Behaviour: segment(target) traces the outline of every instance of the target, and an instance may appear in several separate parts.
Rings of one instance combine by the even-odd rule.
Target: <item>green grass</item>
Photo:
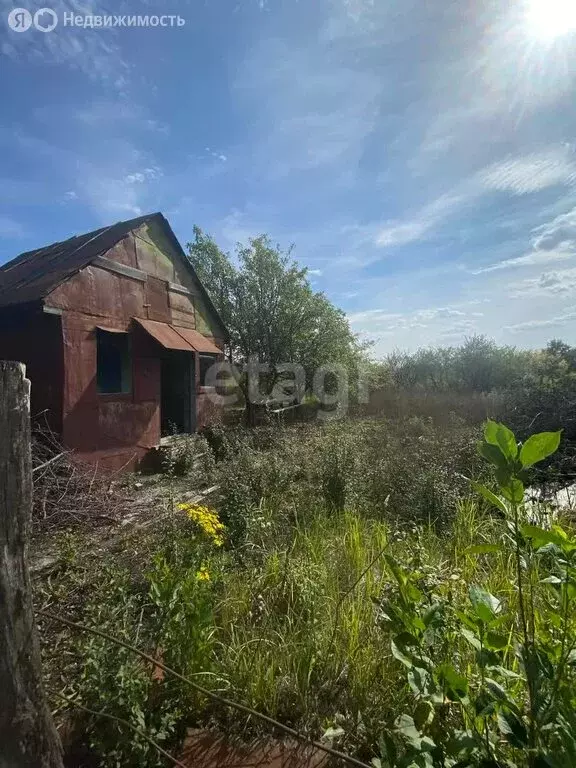
[[[322,509],[307,510],[306,524],[295,524],[289,543],[274,547],[272,534],[266,546],[261,546],[244,566],[228,567],[223,573],[220,588],[223,595],[215,610],[215,670],[229,683],[229,693],[258,710],[316,734],[337,721],[348,735],[343,741],[349,749],[366,753],[375,747],[381,728],[388,728],[400,711],[409,705],[410,697],[400,665],[391,654],[389,637],[379,624],[377,600],[391,588],[391,576],[381,555],[384,551],[400,563],[417,568],[436,590],[450,590],[455,603],[467,601],[467,586],[477,580],[504,597],[510,597],[511,563],[497,555],[481,557],[464,554],[467,547],[488,537],[494,523],[482,513],[476,503],[470,500],[459,503],[451,536],[440,536],[433,528],[416,527],[403,531],[351,511],[331,514]]]
[[[220,509],[233,534],[233,546],[220,550],[201,541],[183,514],[176,514],[169,528],[139,543],[140,561],[126,572],[120,552],[87,576],[85,559],[66,553],[66,566],[59,577],[41,588],[44,601],[66,612],[70,599],[77,618],[110,630],[151,653],[162,652],[165,660],[230,698],[319,738],[332,725],[343,729],[336,746],[367,760],[378,754],[381,733],[391,731],[398,714],[414,710],[414,697],[407,686],[405,670],[391,652],[390,636],[379,617],[379,601],[395,592],[394,580],[382,553],[419,575],[419,586],[427,596],[440,595],[456,609],[469,605],[468,587],[478,583],[507,604],[515,604],[514,563],[506,553],[472,554],[470,546],[496,541],[505,524],[488,513],[483,502],[465,491],[456,470],[469,470],[472,459],[467,443],[454,443],[452,434],[438,434],[432,424],[411,422],[411,429],[392,431],[388,422],[372,422],[331,425],[324,429],[297,429],[266,438],[265,448],[251,435],[247,448],[240,443],[220,466],[224,494]],[[169,680],[154,684],[149,671],[108,644],[61,636],[57,653],[45,646],[48,680],[65,678],[65,687],[84,702],[154,729],[157,739],[169,746],[177,742],[185,727],[209,725],[248,736],[262,731],[262,725],[196,696]],[[159,766],[154,754],[93,718],[82,726],[100,752],[103,766]],[[434,493],[412,505],[413,492],[403,496],[407,478],[422,491],[429,487],[430,466],[434,469]],[[452,649],[465,667],[472,652],[464,641]],[[212,580],[198,584],[193,576],[206,565]],[[455,425],[457,436],[475,437],[469,429]],[[88,656],[92,674],[79,674]],[[63,651],[73,662],[62,670]],[[336,495],[325,488],[335,478]]]

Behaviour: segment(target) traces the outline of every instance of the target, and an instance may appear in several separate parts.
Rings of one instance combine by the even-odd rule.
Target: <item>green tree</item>
[[[307,278],[307,270],[299,266],[291,257],[291,249],[284,251],[273,245],[268,236],[262,235],[250,239],[247,245],[238,245],[234,258],[222,251],[211,237],[195,226],[193,242],[188,243],[189,258],[229,330],[232,355],[235,362],[244,366],[256,355],[259,363],[268,365],[269,373],[260,379],[265,398],[270,398],[274,386],[282,376],[282,365],[286,363],[301,364],[305,370],[305,390],[310,388],[315,372],[323,366],[341,366],[347,371],[349,381],[356,381],[356,369],[362,357],[362,347],[350,329],[345,314],[331,303],[323,293],[314,292]],[[238,381],[247,396],[246,375]],[[247,415],[252,416],[251,404],[247,398]]]

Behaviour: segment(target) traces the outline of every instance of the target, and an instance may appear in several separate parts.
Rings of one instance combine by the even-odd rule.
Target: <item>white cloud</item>
[[[519,257],[511,258],[473,270],[472,274],[477,275],[500,270],[542,265],[553,262],[569,260],[576,257],[576,252],[569,250],[560,250],[546,251],[534,250],[534,251]]]
[[[127,184],[141,184],[149,180],[157,179],[162,174],[158,168],[148,168],[129,174],[124,177],[123,182]]]
[[[205,147],[204,150],[210,158],[218,160],[223,163],[228,161],[228,156],[219,151],[214,150],[209,147]],[[200,155],[199,159],[205,159],[205,156]]]
[[[348,318],[352,326],[358,331],[366,335],[375,334],[390,334],[397,331],[424,329],[430,326],[437,326],[440,330],[454,327],[455,322],[460,327],[470,328],[473,322],[467,318],[482,316],[482,313],[470,313],[462,310],[461,305],[445,306],[417,310],[407,313],[391,313],[382,309],[375,309],[349,314]]]
[[[535,277],[528,278],[522,281],[515,283],[511,293],[512,297],[526,300],[530,298],[545,296],[565,297],[574,295],[576,292],[576,268],[544,272]]]
[[[59,25],[54,31],[46,34],[34,34],[34,45],[30,43],[29,33],[21,34],[6,30],[9,36],[2,46],[2,53],[16,61],[25,60],[40,66],[57,64],[66,66],[79,71],[92,80],[99,80],[119,91],[124,91],[130,79],[130,67],[121,55],[120,48],[116,43],[117,31],[110,28],[90,32],[83,29],[68,28],[64,30]],[[65,13],[84,14],[91,13],[80,0],[53,0],[50,6],[57,14],[61,21]],[[14,6],[12,0],[0,0],[0,8],[4,17]]]
[[[559,215],[546,224],[539,227],[534,230],[535,237],[534,242],[534,247],[546,250],[555,249],[563,244],[576,242],[576,207],[569,211],[569,212]]]
[[[462,211],[465,206],[480,198],[496,191],[504,191],[514,195],[522,195],[540,191],[556,184],[571,184],[576,181],[576,164],[572,159],[572,152],[564,147],[552,147],[544,151],[497,162],[463,180],[449,191],[423,206],[410,218],[385,222],[375,235],[375,244],[384,247],[396,247],[427,239],[435,229],[451,216]],[[477,272],[546,261],[547,257],[530,254],[482,269]],[[564,231],[572,226],[576,238],[576,214],[569,221],[564,223]],[[563,258],[558,250],[555,256],[550,256],[549,260]]]
[[[375,241],[378,246],[387,247],[399,246],[421,240],[437,225],[461,207],[466,199],[466,194],[453,192],[441,196],[416,212],[413,218],[402,221],[390,221],[385,223],[382,229],[377,232]]]
[[[574,161],[572,152],[565,149],[554,149],[521,157],[511,157],[493,164],[480,173],[478,177],[481,184],[488,189],[509,192],[515,195],[523,195],[539,191],[558,184],[572,184],[576,179],[576,165]]]
[[[322,276],[323,273],[321,269],[308,269],[308,275],[313,276]]]
[[[572,311],[550,318],[529,320],[516,324],[505,326],[505,329],[515,334],[542,328],[553,327],[561,327],[576,319],[576,312]]]

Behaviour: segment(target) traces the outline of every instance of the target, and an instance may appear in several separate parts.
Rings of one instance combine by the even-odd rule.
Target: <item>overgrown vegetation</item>
[[[522,483],[528,482],[536,461],[557,446],[556,438],[532,438],[518,451],[511,432],[490,422],[478,453],[479,429],[454,416],[440,420],[413,417],[395,422],[381,418],[252,430],[214,430],[208,437],[218,461],[212,469],[221,494],[212,509],[186,503],[161,525],[134,539],[123,550],[86,563],[82,534],[66,542],[58,573],[38,584],[40,603],[136,645],[202,685],[378,766],[573,766],[575,623],[574,543],[570,520],[552,519],[546,505],[540,506],[538,528],[531,507],[524,508]],[[257,720],[243,718],[104,639],[44,625],[48,685],[90,710],[116,715],[175,752],[188,726],[208,726],[247,737],[263,731]],[[61,723],[72,718],[103,766],[163,766],[155,749],[122,723],[74,710],[55,698]]]
[[[564,429],[564,441],[576,440],[576,424],[573,412],[576,399],[576,348],[558,340],[553,340],[542,350],[520,350],[514,347],[500,346],[483,336],[473,336],[457,347],[423,348],[411,354],[399,352],[392,353],[384,361],[372,364],[370,374],[373,388],[410,393],[458,396],[498,395],[498,399],[492,402],[492,410],[497,406],[522,439],[534,431]]]
[[[334,386],[334,368],[342,371],[347,380],[343,393],[356,394],[363,347],[351,330],[345,313],[329,301],[325,294],[314,291],[307,277],[307,271],[291,259],[292,248],[284,252],[264,235],[252,239],[244,246],[239,244],[234,258],[220,249],[213,239],[194,227],[194,241],[188,244],[189,258],[212,299],[230,334],[230,349],[237,367],[237,381],[243,394],[249,423],[254,423],[255,406],[266,403],[288,404],[302,401],[306,394],[314,389],[314,378],[326,366],[327,389]],[[264,366],[254,384],[248,381],[247,364]],[[299,366],[301,375],[294,372],[294,366]]]
[[[576,758],[576,698],[573,691],[576,638],[576,625],[573,614],[576,595],[576,539],[558,524],[543,528],[532,524],[524,511],[524,481],[527,469],[557,451],[560,432],[534,434],[521,447],[507,427],[488,421],[478,450],[495,468],[499,494],[476,482],[472,486],[504,517],[505,527],[493,542],[468,547],[465,554],[505,557],[511,570],[508,588],[498,597],[481,585],[469,584],[469,604],[456,604],[452,596],[429,584],[419,571],[405,569],[387,554],[385,559],[396,581],[397,592],[381,603],[383,625],[392,633],[391,647],[394,655],[408,670],[408,681],[417,703],[412,715],[404,714],[395,723],[403,742],[401,751],[388,733],[382,738],[383,764],[390,766],[437,766],[472,765],[495,766],[570,766]],[[473,653],[461,645],[464,639]]]

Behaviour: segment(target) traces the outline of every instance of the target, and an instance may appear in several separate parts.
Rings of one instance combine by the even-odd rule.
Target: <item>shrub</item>
[[[560,433],[539,433],[519,446],[512,432],[501,424],[488,422],[478,452],[494,466],[500,495],[475,482],[475,488],[506,520],[499,543],[480,544],[469,551],[476,556],[509,556],[514,563],[514,591],[506,597],[498,597],[482,586],[470,585],[466,608],[453,605],[450,592],[435,589],[418,569],[402,567],[390,556],[385,559],[397,585],[394,594],[380,600],[381,622],[391,634],[392,655],[408,670],[408,682],[415,699],[413,711],[396,719],[396,740],[386,733],[378,765],[394,767],[423,766],[438,768],[457,766],[532,767],[569,768],[576,761],[576,705],[574,663],[576,640],[576,539],[558,525],[545,529],[529,524],[523,513],[525,470],[554,453],[559,443]]]
[[[116,569],[104,572],[100,586],[86,606],[85,622],[142,649],[184,675],[202,675],[204,685],[210,687],[213,648],[214,592],[217,588],[219,568],[215,554],[223,543],[225,531],[217,516],[208,508],[182,504],[180,533],[172,536],[153,558],[151,569],[141,582],[135,582],[126,571]],[[175,745],[183,733],[183,726],[206,708],[206,702],[184,683],[151,667],[129,651],[104,638],[89,636],[79,638],[79,654],[83,661],[83,670],[77,685],[76,696],[80,704],[96,712],[103,712],[126,721],[163,746]],[[124,725],[109,718],[90,716],[85,724],[87,739],[106,766],[123,767],[154,768],[165,764],[153,746]]]

